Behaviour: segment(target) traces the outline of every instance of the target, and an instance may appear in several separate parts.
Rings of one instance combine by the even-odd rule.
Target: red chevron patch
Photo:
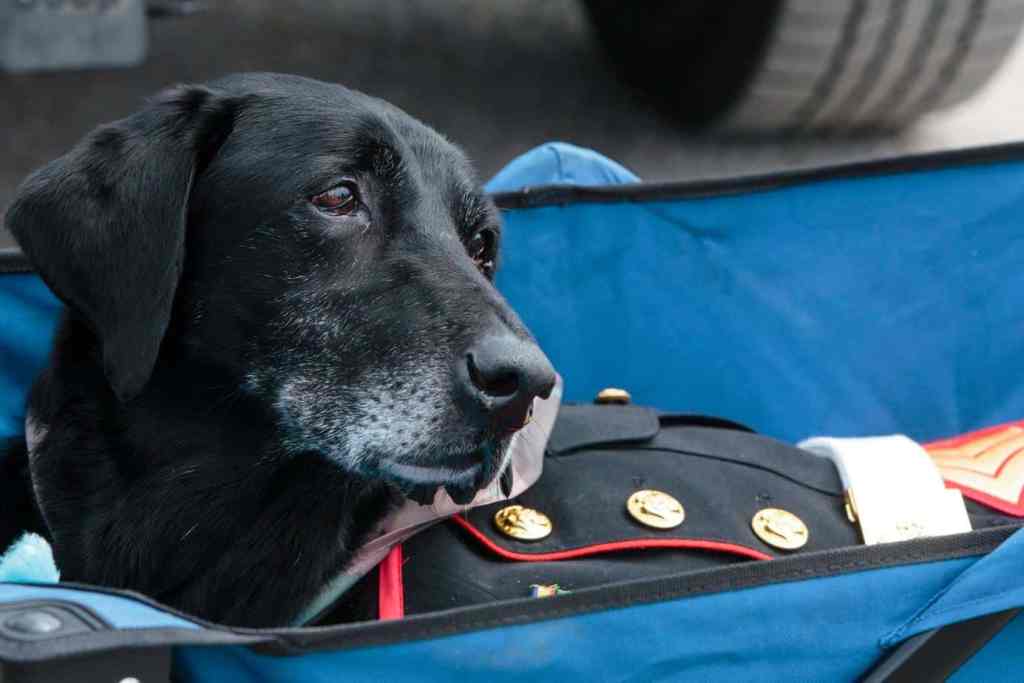
[[[924,447],[938,467],[948,487],[959,489],[967,497],[977,502],[1013,516],[1024,517],[1024,420],[975,431],[964,435],[925,444]]]

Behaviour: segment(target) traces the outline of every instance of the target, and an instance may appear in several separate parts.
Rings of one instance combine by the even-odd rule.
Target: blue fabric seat
[[[805,183],[761,191],[643,199],[643,193],[610,201],[593,198],[508,211],[498,286],[524,319],[566,380],[566,398],[587,402],[604,386],[626,387],[638,402],[668,409],[726,416],[791,442],[813,434],[856,435],[903,432],[924,441],[1024,417],[1024,310],[1019,303],[1024,287],[1024,162],[1018,161]],[[561,149],[555,164],[552,149],[541,147],[512,162],[493,185],[501,190],[537,183],[623,177],[621,167],[593,153]]]
[[[566,380],[567,398],[588,402],[605,385],[625,386],[639,403],[729,417],[790,441],[814,434],[857,435],[902,432],[928,440],[1024,416],[1024,311],[1018,303],[1024,288],[1024,147],[988,161],[947,161],[910,172],[893,170],[681,188],[638,186],[634,174],[595,153],[559,143],[540,148],[511,163],[489,186],[495,192],[551,183],[589,187],[505,196],[504,261],[497,284],[526,321]],[[200,624],[133,596],[83,587],[0,584],[0,609],[26,601],[77,604],[102,617],[117,633],[101,632],[81,647],[135,647],[173,642],[178,679],[185,681],[374,681],[743,680],[852,681],[897,644],[919,632],[1024,604],[1024,532],[1018,531],[991,552],[965,546],[938,559],[921,560],[918,545],[903,546],[890,564],[851,559],[840,550],[827,558],[829,576],[783,572],[757,587],[710,586],[693,576],[693,594],[664,597],[654,585],[648,601],[620,605],[612,588],[603,607],[576,612],[567,606],[574,596],[538,604],[529,623],[503,616],[458,627],[475,609],[388,623],[339,627],[315,653],[303,650],[300,633],[231,633]],[[22,432],[24,392],[45,361],[59,306],[35,275],[0,274],[0,437]],[[1024,618],[1018,618],[957,674],[956,680],[1016,681],[1024,667]],[[285,643],[288,657],[249,649],[252,641]],[[615,192],[596,186],[626,183]]]

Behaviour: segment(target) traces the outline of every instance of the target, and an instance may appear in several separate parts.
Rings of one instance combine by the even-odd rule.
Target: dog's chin
[[[511,438],[494,441],[487,441],[475,450],[465,454],[446,457],[444,465],[430,465],[406,463],[398,459],[387,459],[379,463],[381,474],[407,498],[425,506],[432,503],[438,490],[443,488],[457,505],[469,504],[479,491],[487,487],[509,467]]]

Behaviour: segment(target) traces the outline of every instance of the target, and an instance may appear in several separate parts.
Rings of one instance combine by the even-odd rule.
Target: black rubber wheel
[[[684,124],[742,131],[787,131],[823,130],[845,132],[903,127],[926,113],[958,103],[976,92],[998,68],[1019,38],[1024,21],[1024,0],[773,0],[756,2],[697,0],[620,3],[610,0],[585,0],[597,34],[627,78],[665,106]]]

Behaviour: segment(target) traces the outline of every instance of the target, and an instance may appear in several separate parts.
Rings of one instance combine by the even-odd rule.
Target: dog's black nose
[[[556,380],[554,370],[546,356],[534,343],[508,335],[486,337],[473,346],[468,353],[466,360],[471,391],[481,398],[488,409],[495,426],[499,429],[515,431],[528,422],[534,397],[548,398]]]

